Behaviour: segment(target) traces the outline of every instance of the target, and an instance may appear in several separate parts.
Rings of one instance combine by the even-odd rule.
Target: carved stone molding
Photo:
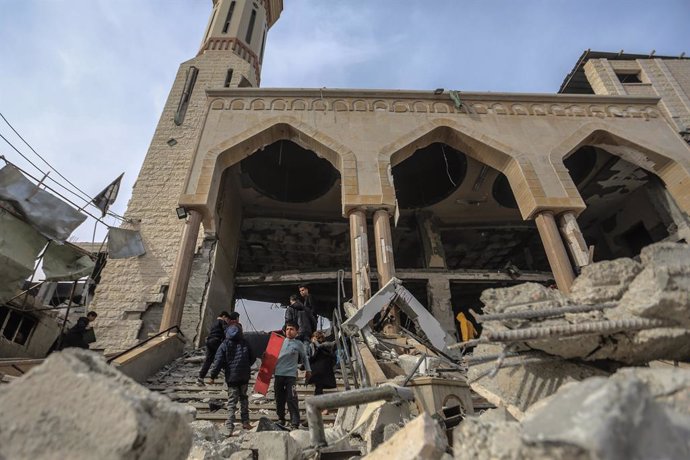
[[[516,95],[512,99],[506,96],[496,98],[475,96],[464,101],[459,110],[450,99],[434,98],[402,98],[380,97],[369,95],[346,97],[295,95],[295,91],[279,94],[281,90],[266,90],[264,95],[260,89],[245,95],[230,94],[221,90],[208,90],[212,110],[224,110],[245,111],[243,110],[281,112],[285,111],[342,112],[380,112],[400,114],[412,113],[437,114],[453,114],[469,116],[486,115],[509,116],[537,116],[615,118],[634,118],[647,119],[661,117],[654,98],[618,98],[593,96],[576,98],[557,95],[547,96],[539,95],[530,100],[529,95]]]

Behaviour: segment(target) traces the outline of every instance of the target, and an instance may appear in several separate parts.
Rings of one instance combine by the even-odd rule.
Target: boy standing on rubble
[[[255,361],[255,357],[249,345],[243,336],[243,332],[239,324],[230,324],[225,331],[225,339],[218,349],[210,373],[210,383],[213,383],[222,368],[224,370],[225,380],[228,387],[228,418],[225,424],[230,436],[234,432],[235,416],[238,400],[240,404],[240,416],[243,429],[248,430],[252,428],[249,419],[249,415],[247,389],[251,374],[251,367]]]
[[[213,361],[217,351],[223,341],[225,334],[225,330],[228,326],[230,319],[230,314],[226,311],[222,311],[217,318],[211,327],[208,335],[205,341],[206,350],[205,351],[205,360],[199,373],[197,380],[198,385],[204,385],[204,379]],[[235,319],[239,319],[239,315],[234,312],[237,316]]]
[[[287,404],[290,415],[291,429],[299,429],[300,419],[296,383],[299,359],[304,364],[306,371],[306,379],[308,380],[311,376],[311,369],[308,358],[303,343],[297,339],[299,328],[296,322],[289,321],[285,323],[285,333],[286,337],[282,345],[275,368],[274,375],[274,388],[276,404],[276,410],[279,420],[279,424],[286,425],[285,414],[285,404]]]

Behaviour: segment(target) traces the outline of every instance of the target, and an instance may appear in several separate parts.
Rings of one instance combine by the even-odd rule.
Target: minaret
[[[200,50],[200,54],[212,51],[231,51],[248,65],[239,65],[235,68],[230,68],[223,83],[225,87],[259,86],[261,68],[268,30],[276,22],[282,11],[283,7],[283,0],[213,0],[214,7]]]
[[[253,87],[259,86],[262,59],[268,30],[277,20],[283,9],[283,0],[213,0],[213,10],[198,55],[181,64],[132,192],[125,216],[132,222],[125,227],[140,230],[147,253],[139,258],[108,260],[95,295],[93,307],[99,314],[97,328],[98,346],[110,352],[127,348],[157,332],[161,324],[161,316],[175,272],[176,259],[182,245],[185,222],[176,215],[176,210],[201,132],[208,108],[207,89]],[[176,293],[190,303],[181,325],[186,337],[194,338],[197,330],[204,328],[204,319],[199,317],[204,296],[195,292],[186,297],[176,289]]]

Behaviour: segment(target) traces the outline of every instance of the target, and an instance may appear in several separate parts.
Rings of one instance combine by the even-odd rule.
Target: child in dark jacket
[[[252,428],[249,422],[248,400],[247,391],[251,373],[251,367],[256,359],[254,354],[243,336],[241,326],[232,324],[225,331],[225,339],[217,351],[210,373],[210,383],[213,383],[222,368],[224,370],[226,383],[228,387],[228,418],[225,424],[231,436],[233,431],[235,422],[235,414],[238,400],[240,404],[240,415],[243,429],[248,430]]]

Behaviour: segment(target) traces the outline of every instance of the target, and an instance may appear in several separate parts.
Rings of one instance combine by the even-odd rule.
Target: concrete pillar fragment
[[[428,281],[427,285],[429,302],[429,307],[432,314],[440,324],[443,329],[449,334],[454,337],[457,335],[456,330],[452,305],[451,300],[450,280],[443,277],[431,277]]]
[[[378,278],[379,276],[379,286],[384,286],[395,274],[395,270],[390,223],[390,216],[387,210],[379,210],[374,213],[373,218]],[[391,310],[393,321],[384,325],[384,332],[388,334],[394,334],[398,332],[400,320],[397,307],[393,306]]]
[[[370,268],[369,262],[366,215],[364,210],[358,209],[354,209],[349,214],[350,227],[351,247],[352,278],[353,288],[353,301],[360,309],[371,296],[371,291],[369,274]]]
[[[574,272],[564,245],[559,232],[553,212],[549,211],[542,211],[536,215],[534,219],[544,247],[550,266],[558,287],[560,291],[569,292],[575,277]]]
[[[445,257],[445,253],[442,242],[441,237],[435,222],[431,213],[423,213],[421,212],[416,214],[416,219],[422,242],[422,246],[424,253],[425,268],[447,268]]]
[[[201,213],[193,210],[188,210],[188,218],[183,231],[182,242],[177,257],[164,308],[159,331],[163,331],[177,325],[181,325],[184,303],[185,300],[199,231],[202,218]]]
[[[578,270],[590,263],[590,255],[586,242],[577,222],[575,214],[570,211],[564,213],[559,216],[558,221],[560,230],[567,248],[574,262],[578,268]]]

